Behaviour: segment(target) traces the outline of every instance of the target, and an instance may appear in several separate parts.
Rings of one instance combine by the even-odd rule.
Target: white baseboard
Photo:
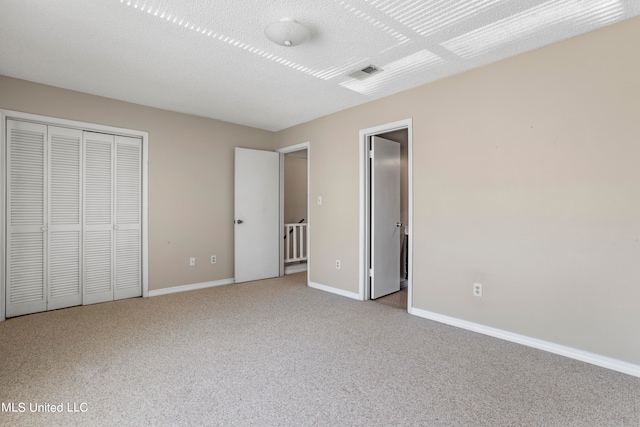
[[[215,281],[205,282],[201,283],[177,286],[165,288],[154,290],[150,290],[148,294],[149,297],[153,297],[157,296],[170,294],[175,293],[195,290],[225,285],[232,284],[235,282],[233,278]]]
[[[316,289],[332,293],[349,298],[358,300],[362,300],[358,293],[351,292],[336,288],[320,284],[310,281],[308,286]]]
[[[285,275],[288,274],[292,274],[307,271],[307,265],[309,265],[305,263],[303,264],[295,264],[287,266],[285,266]]]
[[[468,330],[501,339],[560,355],[577,360],[623,373],[637,377],[640,377],[640,365],[638,365],[596,354],[546,341],[471,322],[424,310],[414,308],[410,308],[409,313],[424,318]]]

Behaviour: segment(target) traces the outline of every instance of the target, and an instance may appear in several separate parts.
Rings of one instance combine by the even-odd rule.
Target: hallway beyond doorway
[[[407,309],[408,291],[408,287],[402,287],[399,291],[378,299],[372,301],[396,308],[402,309],[406,311]]]

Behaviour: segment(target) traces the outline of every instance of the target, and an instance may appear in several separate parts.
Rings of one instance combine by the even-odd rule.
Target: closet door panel
[[[140,235],[139,230],[121,230],[116,231],[116,252],[115,299],[120,299],[141,296],[140,263]]]
[[[83,304],[89,304],[113,300],[113,190],[114,136],[90,132],[84,132],[85,183],[84,181],[83,242],[84,256],[83,277],[84,293]]]
[[[111,260],[112,254],[112,234],[110,230],[85,231],[84,236],[84,278],[83,282],[84,294],[83,304],[85,305],[113,300],[113,284],[112,264]]]
[[[81,184],[82,180],[82,130],[48,126],[49,166],[49,229],[48,310],[82,304],[81,275],[82,244],[81,240],[82,190]]]
[[[46,310],[46,255],[45,251],[47,230],[46,192],[47,154],[46,147],[47,127],[44,125],[8,120],[6,129],[7,135],[7,261],[6,274],[7,294],[6,316],[11,317]]]
[[[33,232],[12,232],[9,237],[9,259],[7,265],[8,278],[7,285],[7,297],[6,317],[12,317],[46,310],[45,277],[44,255],[45,234],[40,231]]]
[[[51,231],[49,242],[50,242],[49,269],[49,296],[48,309],[50,310],[78,305],[82,305],[82,297],[80,277],[81,273],[80,263],[81,253],[80,248],[81,244],[80,231],[74,231],[69,232],[59,231]]]
[[[115,136],[116,150],[115,197],[115,233],[116,246],[115,257],[115,299],[127,298],[141,296],[142,292],[141,285],[141,158],[141,140],[137,138]]]

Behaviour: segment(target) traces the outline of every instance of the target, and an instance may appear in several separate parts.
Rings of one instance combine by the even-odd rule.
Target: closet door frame
[[[142,297],[148,297],[148,181],[148,132],[130,129],[114,127],[72,120],[61,119],[45,116],[0,109],[0,210],[2,218],[0,222],[0,323],[6,319],[6,248],[7,240],[6,205],[7,183],[6,177],[7,147],[7,120],[12,119],[26,121],[48,125],[78,129],[85,131],[108,133],[116,135],[142,138],[142,172],[141,203],[142,207],[141,230],[142,237],[141,246],[142,257],[141,262]]]

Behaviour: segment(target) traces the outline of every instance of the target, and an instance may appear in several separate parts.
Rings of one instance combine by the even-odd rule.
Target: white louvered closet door
[[[81,184],[82,180],[82,130],[48,126],[48,137],[49,164],[48,173],[48,238],[48,302],[47,309],[50,310],[82,304],[81,272],[82,246],[81,238],[82,192]]]
[[[100,133],[84,132],[84,165],[85,169],[84,196],[84,219],[83,236],[84,258],[83,285],[84,293],[83,304],[89,304],[110,301],[114,299],[113,277],[114,273],[113,258],[113,228],[114,208],[113,204],[114,136]]]
[[[115,239],[115,288],[114,299],[130,298],[142,295],[141,276],[141,153],[141,139],[128,137],[116,136],[115,141],[116,150],[115,193],[115,223],[114,227]]]
[[[7,124],[7,261],[6,317],[11,317],[46,310],[46,256],[45,249],[47,241],[47,217],[46,194],[47,156],[46,144],[47,138],[47,126],[43,125],[9,120]]]
[[[7,189],[6,316],[10,317],[83,304],[91,304],[142,295],[142,139],[126,137],[9,119],[7,123]]]

